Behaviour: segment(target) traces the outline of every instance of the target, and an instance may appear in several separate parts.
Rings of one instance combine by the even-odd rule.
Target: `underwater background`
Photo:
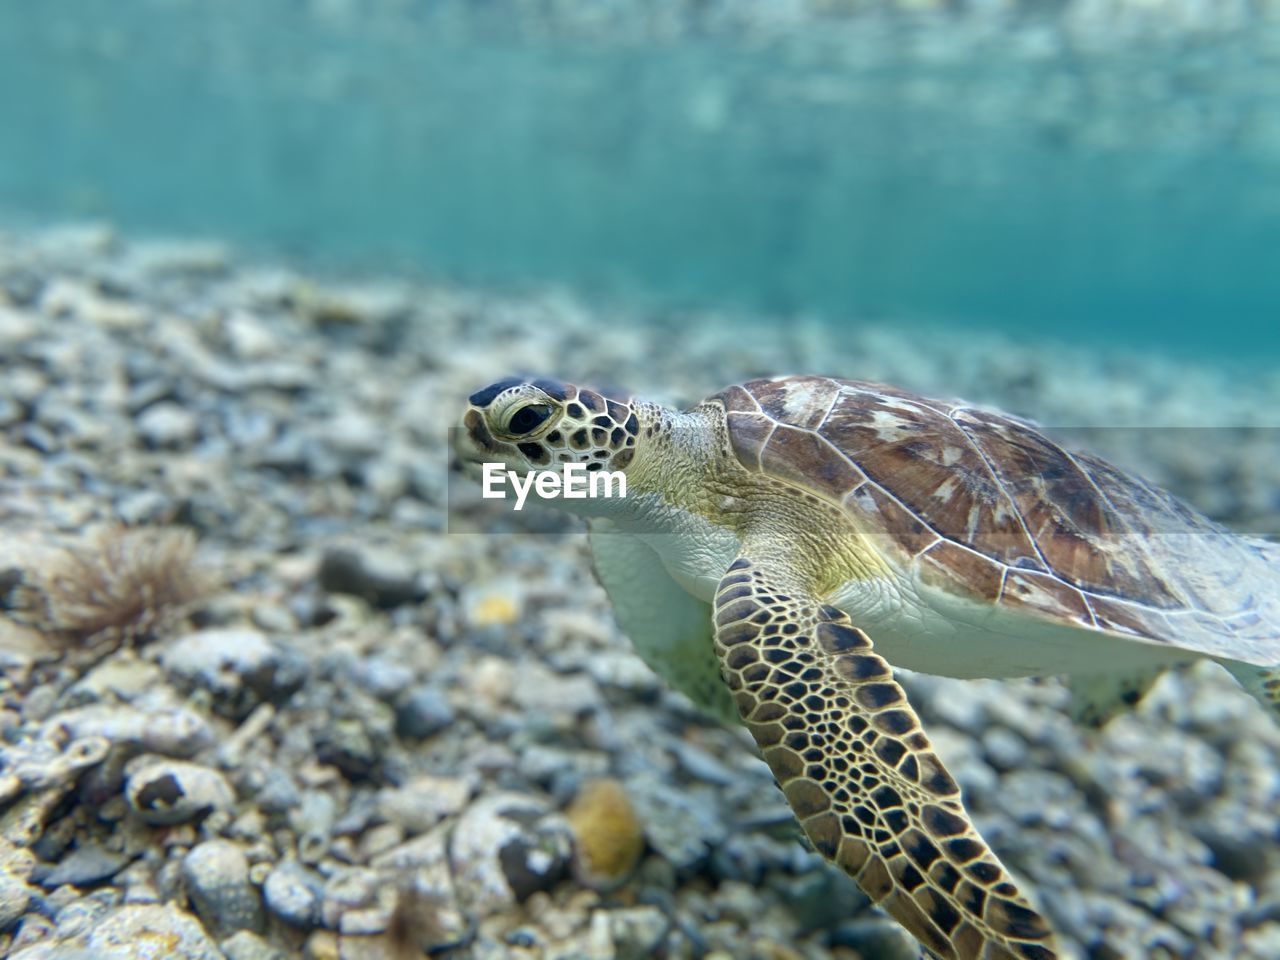
[[[1280,270],[1280,31],[1266,3],[1130,0],[1019,3],[904,0],[905,9],[869,2],[470,3],[133,0],[65,0],[55,6],[11,2],[0,7],[0,82],[6,109],[0,136],[0,209],[13,215],[103,218],[133,231],[204,234],[346,267],[407,266],[470,283],[554,283],[658,306],[712,304],[767,314],[812,311],[839,325],[877,318],[916,319],[1090,343],[1274,362],[1280,354]]]
[[[871,379],[1005,409],[1151,480],[1237,533],[1280,537],[1280,9],[1275,0],[512,0],[0,0],[0,958],[118,960],[190,960],[642,960],[917,960],[915,943],[808,846],[749,737],[706,716],[652,673],[627,642],[595,577],[581,522],[552,511],[498,511],[455,466],[449,434],[476,388],[524,370],[685,406],[747,377],[805,372]],[[1063,960],[1276,960],[1280,944],[1280,723],[1214,663],[1167,671],[1138,704],[1098,730],[1075,722],[1071,692],[1059,678],[965,681],[895,670],[982,834],[1060,934]]]

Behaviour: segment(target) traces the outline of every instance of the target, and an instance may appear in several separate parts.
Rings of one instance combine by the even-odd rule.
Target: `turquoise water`
[[[511,25],[497,4],[427,16],[420,5],[328,3],[62,0],[58,3],[0,2],[0,213],[10,219],[102,217],[133,231],[216,236],[255,249],[356,268],[410,268],[478,284],[565,283],[585,293],[661,305],[716,304],[766,313],[814,312],[837,322],[903,317],[1264,360],[1280,357],[1280,25],[1087,44],[1049,19],[979,25],[877,17],[767,36],[725,29],[649,40]]]

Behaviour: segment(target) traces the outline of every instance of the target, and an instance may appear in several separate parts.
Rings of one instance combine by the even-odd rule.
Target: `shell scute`
[[[1095,620],[1089,604],[1082,591],[1052,575],[1032,571],[1010,570],[1005,579],[1000,601],[1009,607],[1027,607],[1051,614],[1059,619],[1073,621],[1083,626],[1093,627]]]
[[[810,431],[780,424],[766,441],[760,463],[767,473],[816,490],[836,500],[865,479],[861,472],[846,458],[819,435]]]
[[[940,540],[939,536],[916,516],[874,483],[867,483],[857,488],[844,501],[845,506],[862,520],[861,526],[865,529],[875,531],[872,536],[886,536],[911,556],[918,555]]]
[[[922,580],[927,584],[960,593],[969,594],[984,602],[995,603],[1000,599],[1007,568],[984,555],[946,540],[939,540],[920,555],[920,571]]]
[[[1116,632],[1140,636],[1145,636],[1150,634],[1153,617],[1157,612],[1144,607],[1137,606],[1094,594],[1090,598],[1090,604],[1096,621],[1100,627]]]
[[[798,376],[769,381],[754,381],[750,392],[764,413],[780,422],[806,430],[818,429],[841,389],[839,382],[824,377]]]
[[[740,413],[734,412],[727,415],[730,443],[734,453],[741,464],[749,469],[755,470],[760,469],[762,453],[766,444],[778,425],[775,421],[759,413]]]
[[[736,385],[727,388],[711,399],[719,401],[730,414],[734,412],[752,414],[762,412],[759,404],[749,391],[743,386]]]
[[[851,390],[838,400],[820,433],[854,460],[871,480],[890,492],[915,517],[921,519],[941,537],[969,546],[1005,564],[1022,563],[1043,568],[1036,550],[1014,507],[978,451],[953,420],[932,406],[865,389]]]
[[[1087,471],[1069,453],[1027,425],[983,411],[966,409],[957,411],[954,421],[975,439],[997,481],[1006,492],[1048,568],[1072,584],[1086,590],[1099,590],[1124,596],[1141,596],[1160,605],[1174,605],[1178,599],[1153,582],[1133,551],[1134,542],[1125,543],[1130,528]]]

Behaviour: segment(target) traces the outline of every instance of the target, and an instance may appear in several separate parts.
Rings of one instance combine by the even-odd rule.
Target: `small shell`
[[[125,794],[131,809],[146,823],[156,826],[167,826],[187,822],[217,809],[229,809],[234,801],[234,794],[224,777],[215,770],[195,764],[165,759],[146,758],[141,765],[135,765],[127,780]]]

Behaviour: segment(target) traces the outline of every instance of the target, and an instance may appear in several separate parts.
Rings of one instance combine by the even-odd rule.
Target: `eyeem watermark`
[[[571,499],[626,498],[626,475],[620,471],[589,471],[584,463],[566,463],[557,470],[529,471],[522,475],[505,467],[503,463],[487,462],[482,465],[482,497],[488,499],[507,499],[505,484],[509,483],[516,493],[514,511],[521,511],[531,490],[544,499]]]

